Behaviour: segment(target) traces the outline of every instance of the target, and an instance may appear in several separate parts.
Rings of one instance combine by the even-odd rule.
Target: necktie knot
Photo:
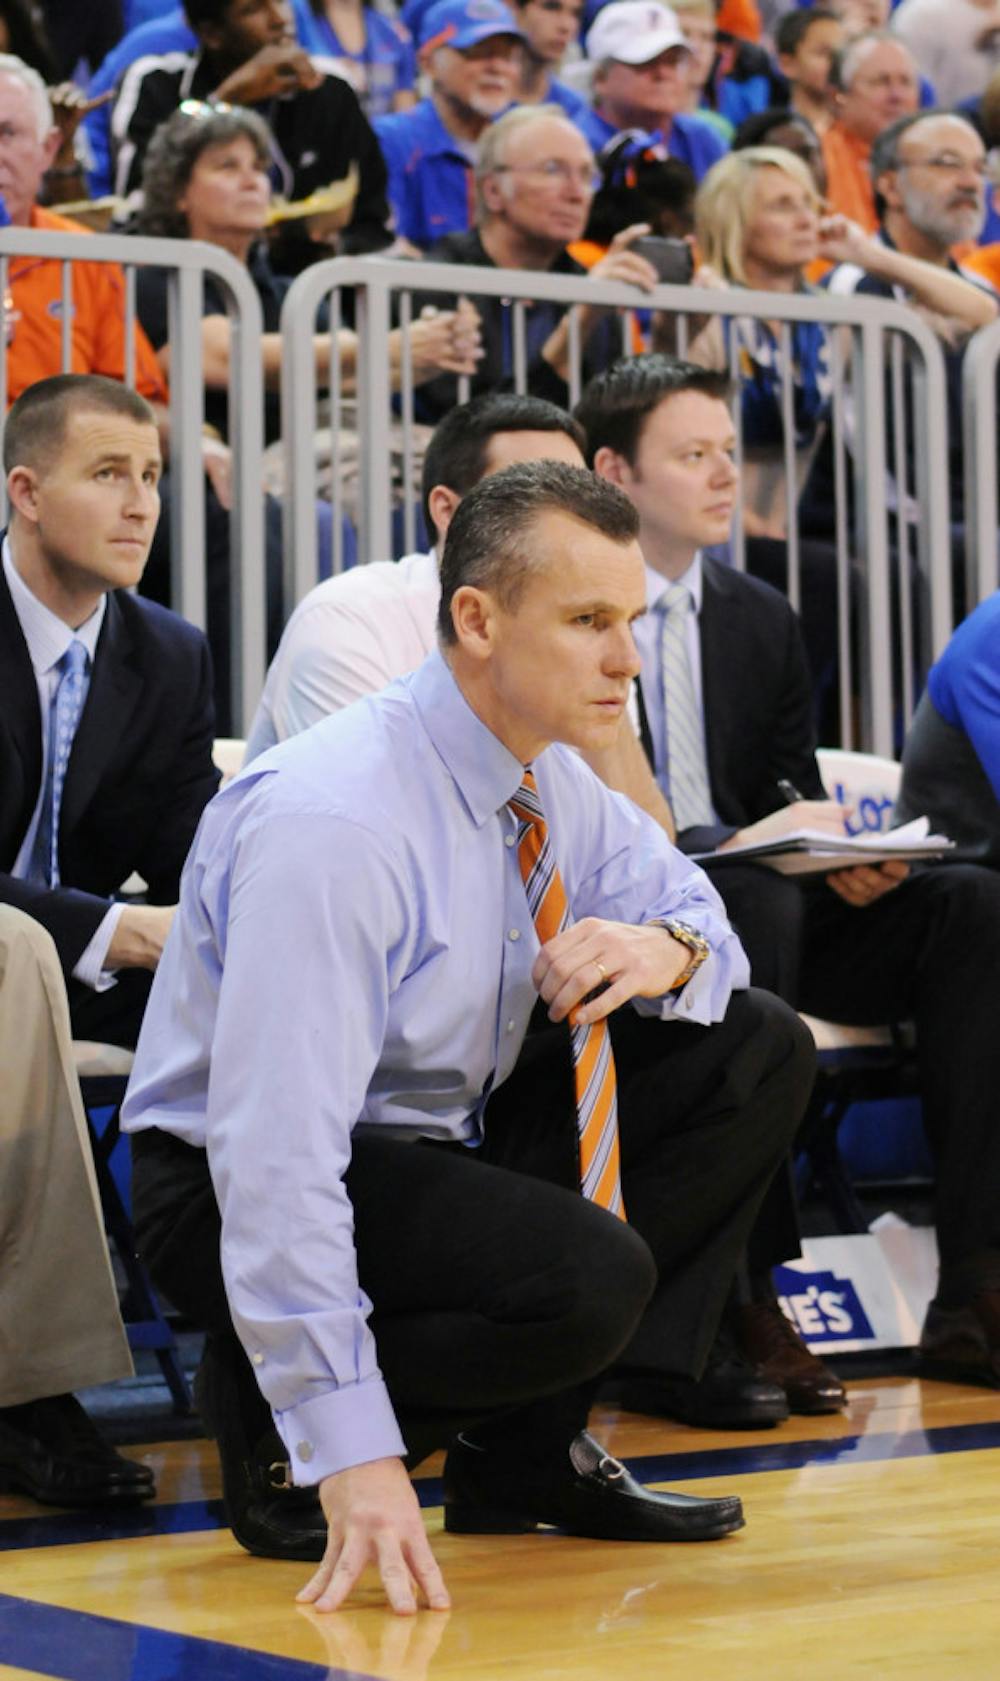
[[[65,677],[72,678],[82,676],[86,670],[88,659],[88,654],[85,645],[75,637],[70,643],[57,663],[60,670]]]
[[[678,610],[682,616],[686,614],[692,609],[693,603],[690,589],[683,583],[675,581],[669,584],[660,597],[660,603],[665,613],[672,613]]]
[[[523,779],[518,789],[508,802],[511,809],[520,820],[537,824],[544,824],[544,819],[537,787],[533,772],[530,768],[526,768]]]

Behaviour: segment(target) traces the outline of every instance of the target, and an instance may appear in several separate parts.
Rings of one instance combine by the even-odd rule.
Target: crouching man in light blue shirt
[[[547,1522],[590,1537],[656,1541],[719,1538],[743,1526],[735,1495],[704,1500],[647,1491],[585,1434],[589,1403],[607,1370],[701,1369],[747,1233],[805,1106],[813,1072],[808,1038],[791,1011],[747,986],[748,964],[712,886],[649,817],[603,786],[570,748],[597,748],[615,736],[638,661],[631,627],[646,605],[635,510],[615,487],[560,462],[532,462],[489,476],[460,503],[442,561],[440,647],[417,672],[258,758],[208,809],[187,865],[179,909],[146,1014],[123,1124],[134,1135],[136,1213],[141,1243],[160,1286],[210,1332],[199,1390],[220,1444],[229,1521],[249,1551],[320,1561],[300,1598],[334,1609],[373,1560],[396,1612],[449,1603],[405,1467],[446,1445],[445,1522],[450,1532],[520,1532]],[[599,1174],[586,1171],[597,1086],[608,1097],[607,1019],[617,1075],[617,1143],[605,1116]],[[600,1060],[579,1100],[573,1060],[588,1039]],[[565,897],[566,921],[552,933],[550,893]],[[273,1442],[253,1374],[284,1446]],[[542,852],[524,883],[532,837]]]

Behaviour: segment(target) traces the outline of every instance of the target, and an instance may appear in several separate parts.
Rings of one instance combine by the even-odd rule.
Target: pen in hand
[[[779,792],[786,803],[791,805],[805,801],[805,797],[788,779],[779,779],[776,784]]]

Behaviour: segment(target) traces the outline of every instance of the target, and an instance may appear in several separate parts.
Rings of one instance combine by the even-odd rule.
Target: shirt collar
[[[2,563],[6,580],[36,676],[41,677],[50,671],[64,655],[71,642],[78,639],[86,649],[92,665],[95,657],[97,643],[105,615],[107,598],[104,594],[93,614],[76,631],[67,625],[36,597],[24,581],[13,563],[9,535],[4,537],[2,548]]]
[[[703,579],[701,559],[701,550],[696,553],[688,569],[675,580],[668,579],[647,564],[646,569],[646,595],[647,607],[650,612],[655,611],[660,599],[673,582],[686,585],[691,594],[696,615],[700,613],[703,594]]]
[[[426,158],[440,155],[460,158],[467,163],[471,160],[460,142],[449,132],[441,118],[432,98],[428,97],[415,107],[410,117],[410,138],[416,138],[419,144],[421,155]]]
[[[523,781],[524,766],[472,711],[441,652],[433,651],[407,682],[422,722],[434,748],[453,779],[476,827],[480,828],[508,803]]]

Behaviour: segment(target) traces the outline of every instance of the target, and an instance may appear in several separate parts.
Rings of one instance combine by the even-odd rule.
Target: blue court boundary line
[[[258,1651],[203,1638],[0,1594],[0,1662],[59,1681],[134,1681],[261,1681],[375,1681],[372,1677],[318,1663]]]
[[[684,1452],[630,1457],[626,1462],[631,1472],[645,1483],[668,1483],[724,1476],[748,1475],[832,1464],[862,1464],[1000,1447],[1000,1421],[901,1432],[873,1432],[860,1436],[792,1441],[779,1440]],[[192,1501],[151,1505],[120,1511],[66,1512],[0,1520],[0,1552],[212,1530],[226,1527],[221,1501]],[[441,1477],[415,1478],[413,1484],[422,1508],[440,1507],[442,1499]]]

